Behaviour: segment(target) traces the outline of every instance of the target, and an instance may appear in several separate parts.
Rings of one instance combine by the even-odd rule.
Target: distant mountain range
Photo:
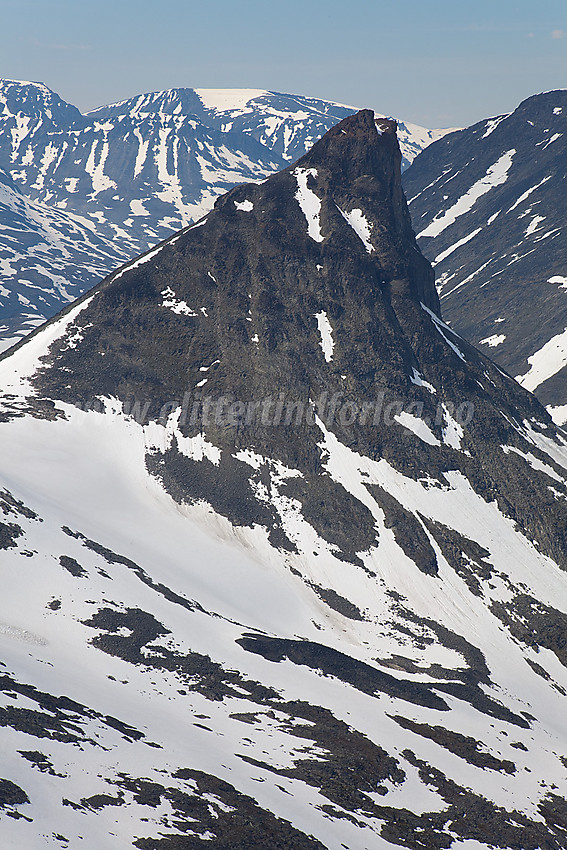
[[[313,98],[256,90],[175,89],[139,96],[83,114],[40,83],[0,81],[0,337],[4,347],[96,283],[119,264],[144,251],[209,211],[217,197],[238,183],[259,181],[298,158],[333,125],[353,112],[355,108]],[[402,123],[399,130],[405,167],[425,146],[446,133]]]
[[[458,331],[496,360],[527,389],[534,391],[560,424],[567,421],[567,89],[538,94],[527,99],[511,114],[497,116],[450,135],[425,150],[404,174],[403,182],[420,248],[434,264],[444,318]]]

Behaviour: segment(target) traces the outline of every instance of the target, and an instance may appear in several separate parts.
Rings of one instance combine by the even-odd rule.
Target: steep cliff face
[[[2,469],[0,542],[7,565],[2,725],[9,735],[0,804],[8,814],[9,839],[32,847],[47,831],[72,844],[85,835],[93,846],[172,847],[350,848],[484,846],[560,849],[565,843],[567,741],[560,725],[567,684],[563,638],[567,616],[565,528],[567,524],[567,441],[537,401],[442,322],[431,268],[416,246],[401,186],[396,125],[365,110],[338,123],[301,160],[262,182],[234,188],[205,217],[117,272],[0,361]]]

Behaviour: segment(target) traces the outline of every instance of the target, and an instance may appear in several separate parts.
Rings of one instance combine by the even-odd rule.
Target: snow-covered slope
[[[3,840],[11,847],[258,848],[376,850],[389,847],[561,849],[566,844],[567,741],[563,721],[566,687],[567,555],[563,535],[567,506],[567,441],[538,402],[442,322],[430,268],[416,248],[401,188],[395,126],[364,111],[333,128],[302,160],[264,182],[235,188],[201,221],[116,273],[1,360],[2,409],[0,423],[3,594],[1,603],[0,814]]]
[[[492,357],[546,404],[558,422],[567,422],[567,243],[565,182],[567,178],[567,89],[535,95],[522,103],[513,113],[492,118],[448,137],[421,154],[403,178],[420,247],[434,263],[444,314],[453,326]]]
[[[83,115],[41,84],[0,81],[0,166],[27,201],[51,208],[59,222],[84,219],[75,226],[90,228],[84,239],[76,237],[63,258],[48,240],[46,252],[61,269],[65,289],[76,296],[112,270],[118,261],[135,256],[207,212],[219,195],[238,183],[261,180],[301,155],[334,124],[353,112],[353,108],[312,98],[253,90],[209,90],[177,89],[141,95]],[[12,293],[9,305],[0,306],[0,336],[10,338],[29,329],[28,312],[35,323],[54,314],[66,301],[43,291],[53,289],[32,257],[26,258],[29,240],[23,223],[17,235],[12,232],[4,253],[5,261],[0,283]],[[408,125],[403,134],[406,164],[440,132]],[[101,248],[91,249],[93,244],[111,246],[101,267]],[[17,297],[25,298],[18,313]],[[92,251],[97,261],[84,260]],[[8,247],[13,245],[13,263]]]

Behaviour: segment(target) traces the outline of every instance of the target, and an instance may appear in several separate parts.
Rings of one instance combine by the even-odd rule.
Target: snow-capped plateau
[[[567,422],[567,297],[563,283],[567,276],[567,232],[566,227],[567,89],[538,94],[524,101],[514,112],[484,121],[446,137],[422,153],[404,175],[404,185],[420,247],[434,265],[444,315],[454,328],[492,357],[518,381],[542,400],[559,424]]]
[[[0,622],[0,820],[7,847],[182,848],[256,848],[266,850],[385,850],[392,847],[561,849],[566,846],[567,738],[565,731],[567,588],[567,440],[537,400],[443,322],[431,268],[417,248],[402,190],[396,126],[365,109],[334,126],[306,155],[263,182],[235,187],[200,221],[123,267],[0,359],[0,550],[4,578]]]
[[[22,216],[15,230],[13,204],[0,205],[0,249],[3,258],[0,285],[11,294],[0,295],[0,338],[5,346],[28,331],[31,326],[55,314],[67,302],[64,292],[79,295],[107,274],[118,264],[139,254],[200,217],[212,207],[217,197],[238,183],[259,181],[303,155],[329,128],[353,112],[354,108],[314,98],[256,90],[175,89],[140,95],[116,104],[102,107],[84,115],[42,84],[0,80],[0,166],[11,186],[35,211],[29,234]],[[45,221],[50,208],[58,229],[73,235],[62,251],[48,238],[39,260],[28,247],[39,239],[37,220]],[[417,152],[443,132],[403,124],[404,163],[409,164]],[[50,255],[60,277],[61,299],[45,274]]]

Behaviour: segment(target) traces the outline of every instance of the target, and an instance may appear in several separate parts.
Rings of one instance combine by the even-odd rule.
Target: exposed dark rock
[[[153,645],[157,638],[170,632],[150,614],[138,609],[116,610],[104,607],[85,622],[85,626],[104,631],[90,641],[94,646],[110,655],[119,657],[131,663],[144,667],[175,672],[186,688],[201,693],[208,699],[221,701],[227,696],[238,696],[240,688],[248,692],[251,699],[258,700],[261,704],[266,700],[277,699],[279,694],[257,682],[246,679],[236,672],[224,669],[222,665],[199,653],[186,651],[179,653],[159,645]],[[128,636],[116,635],[117,631],[126,628],[132,633]]]
[[[563,666],[567,667],[567,615],[551,606],[546,605],[527,594],[518,594],[510,603],[494,602],[491,606],[492,611],[508,628],[514,637],[538,651],[542,648],[551,650]]]
[[[254,635],[248,635],[236,640],[245,650],[256,653],[273,662],[279,662],[287,658],[294,663],[322,671],[325,675],[333,676],[352,685],[360,691],[373,695],[386,693],[412,703],[442,710],[448,710],[447,704],[431,690],[431,686],[396,678],[330,647],[304,640],[290,640]]]
[[[331,608],[347,618],[360,621],[365,619],[359,608],[351,602],[330,588],[323,588],[317,585],[310,583],[309,585],[321,600]]]
[[[145,570],[132,560],[126,557],[111,551],[111,550],[95,541],[90,540],[79,532],[74,532],[65,526],[61,530],[72,538],[80,540],[85,547],[96,553],[105,560],[108,564],[113,565],[118,564],[126,567],[137,575],[140,580],[145,584],[151,587],[169,601],[179,605],[190,611],[197,610],[203,611],[200,605],[196,602],[188,600],[173,591],[162,583],[154,582]]]
[[[482,744],[474,738],[457,733],[440,726],[432,726],[428,724],[419,723],[400,716],[392,717],[402,728],[408,729],[423,737],[431,739],[441,746],[473,765],[483,768],[512,774],[517,770],[512,761],[500,759],[482,750]]]
[[[38,738],[48,738],[65,743],[78,743],[85,740],[94,745],[93,740],[87,736],[83,728],[83,724],[94,719],[106,726],[115,729],[127,740],[135,740],[143,738],[143,734],[129,725],[111,716],[106,716],[65,696],[56,696],[39,690],[33,686],[18,682],[12,677],[3,673],[0,677],[0,690],[15,695],[19,694],[37,704],[37,709],[21,708],[16,705],[0,708],[0,726],[7,726]]]
[[[382,488],[377,485],[366,485],[384,512],[386,527],[392,529],[396,542],[402,550],[416,565],[424,573],[430,575],[437,575],[438,567],[436,554],[418,518],[408,511],[393,497]]]
[[[30,801],[24,790],[10,780],[4,779],[0,779],[0,807],[4,808],[29,803]]]
[[[237,526],[263,525],[277,548],[294,551],[269,495],[275,479],[268,462],[257,471],[236,457],[243,448],[302,473],[278,485],[282,493],[298,500],[304,517],[336,549],[336,555],[352,561],[377,542],[375,523],[367,507],[327,475],[323,436],[313,413],[344,444],[359,454],[386,461],[407,477],[443,480],[448,471],[459,469],[483,499],[495,502],[530,540],[563,567],[567,566],[565,543],[553,530],[567,524],[567,501],[554,498],[545,475],[537,475],[519,456],[501,451],[501,444],[527,449],[513,422],[535,419],[549,428],[550,419],[537,402],[452,331],[438,323],[439,305],[431,268],[418,251],[401,187],[395,122],[382,122],[378,135],[372,112],[365,110],[335,126],[298,162],[260,184],[237,187],[218,200],[201,226],[184,230],[132,267],[110,276],[94,290],[95,297],[52,347],[34,381],[39,398],[59,400],[89,408],[94,398],[117,397],[132,419],[163,422],[178,409],[178,430],[166,452],[149,452],[146,464],[178,502],[205,500]],[[420,569],[435,575],[436,556],[421,522],[383,493],[379,494],[396,536]],[[426,443],[395,420],[395,409],[414,409],[417,403],[439,445]],[[320,202],[320,237],[313,239],[298,200],[299,177]],[[448,412],[464,405],[474,414],[463,426],[462,452],[444,443]],[[217,463],[185,456],[177,440],[202,434],[221,453]],[[323,312],[331,323],[334,346],[331,360],[324,359],[316,316]],[[369,248],[344,218],[359,208],[369,223]],[[414,382],[414,372],[420,373],[436,392]],[[67,346],[67,337],[81,330],[76,347]],[[175,312],[168,304],[186,304]]]
[[[37,513],[23,503],[23,501],[17,499],[6,489],[0,491],[0,509],[5,515],[10,514],[18,515],[33,520],[42,521]]]
[[[475,542],[438,522],[422,517],[422,520],[440,547],[443,555],[449,564],[463,579],[467,584],[472,593],[478,596],[482,595],[482,581],[488,580],[492,577],[494,567],[486,560],[490,557],[490,553]]]
[[[259,806],[252,798],[240,792],[227,782],[216,777],[193,769],[183,768],[176,772],[175,777],[188,783],[186,792],[173,787],[160,789],[160,793],[173,807],[175,814],[174,825],[185,835],[171,834],[156,838],[138,838],[133,845],[141,850],[192,850],[199,847],[214,848],[218,850],[233,850],[237,847],[249,850],[324,850],[324,846],[312,837],[306,835],[286,821]],[[144,785],[142,781],[124,777],[121,784],[125,788],[139,794]]]
[[[22,757],[28,761],[42,773],[47,773],[52,776],[63,778],[68,775],[66,774],[57,773],[54,769],[53,764],[49,758],[44,754],[38,751],[24,751],[20,750],[19,752]]]
[[[291,718],[286,730],[295,736],[312,741],[319,748],[316,757],[296,758],[293,768],[276,768],[266,762],[260,762],[242,754],[238,756],[243,760],[282,776],[298,779],[318,789],[321,793],[344,811],[374,813],[375,805],[368,793],[387,793],[387,789],[382,783],[386,780],[397,785],[405,782],[405,773],[400,767],[398,760],[335,717],[329,710],[298,701],[278,706],[278,710],[287,712]],[[307,725],[293,720],[307,720]]]
[[[75,577],[80,578],[85,578],[89,575],[74,558],[62,554],[59,559],[60,565]]]
[[[5,523],[0,520],[0,550],[17,547],[16,541],[23,533],[23,529],[15,523]]]

